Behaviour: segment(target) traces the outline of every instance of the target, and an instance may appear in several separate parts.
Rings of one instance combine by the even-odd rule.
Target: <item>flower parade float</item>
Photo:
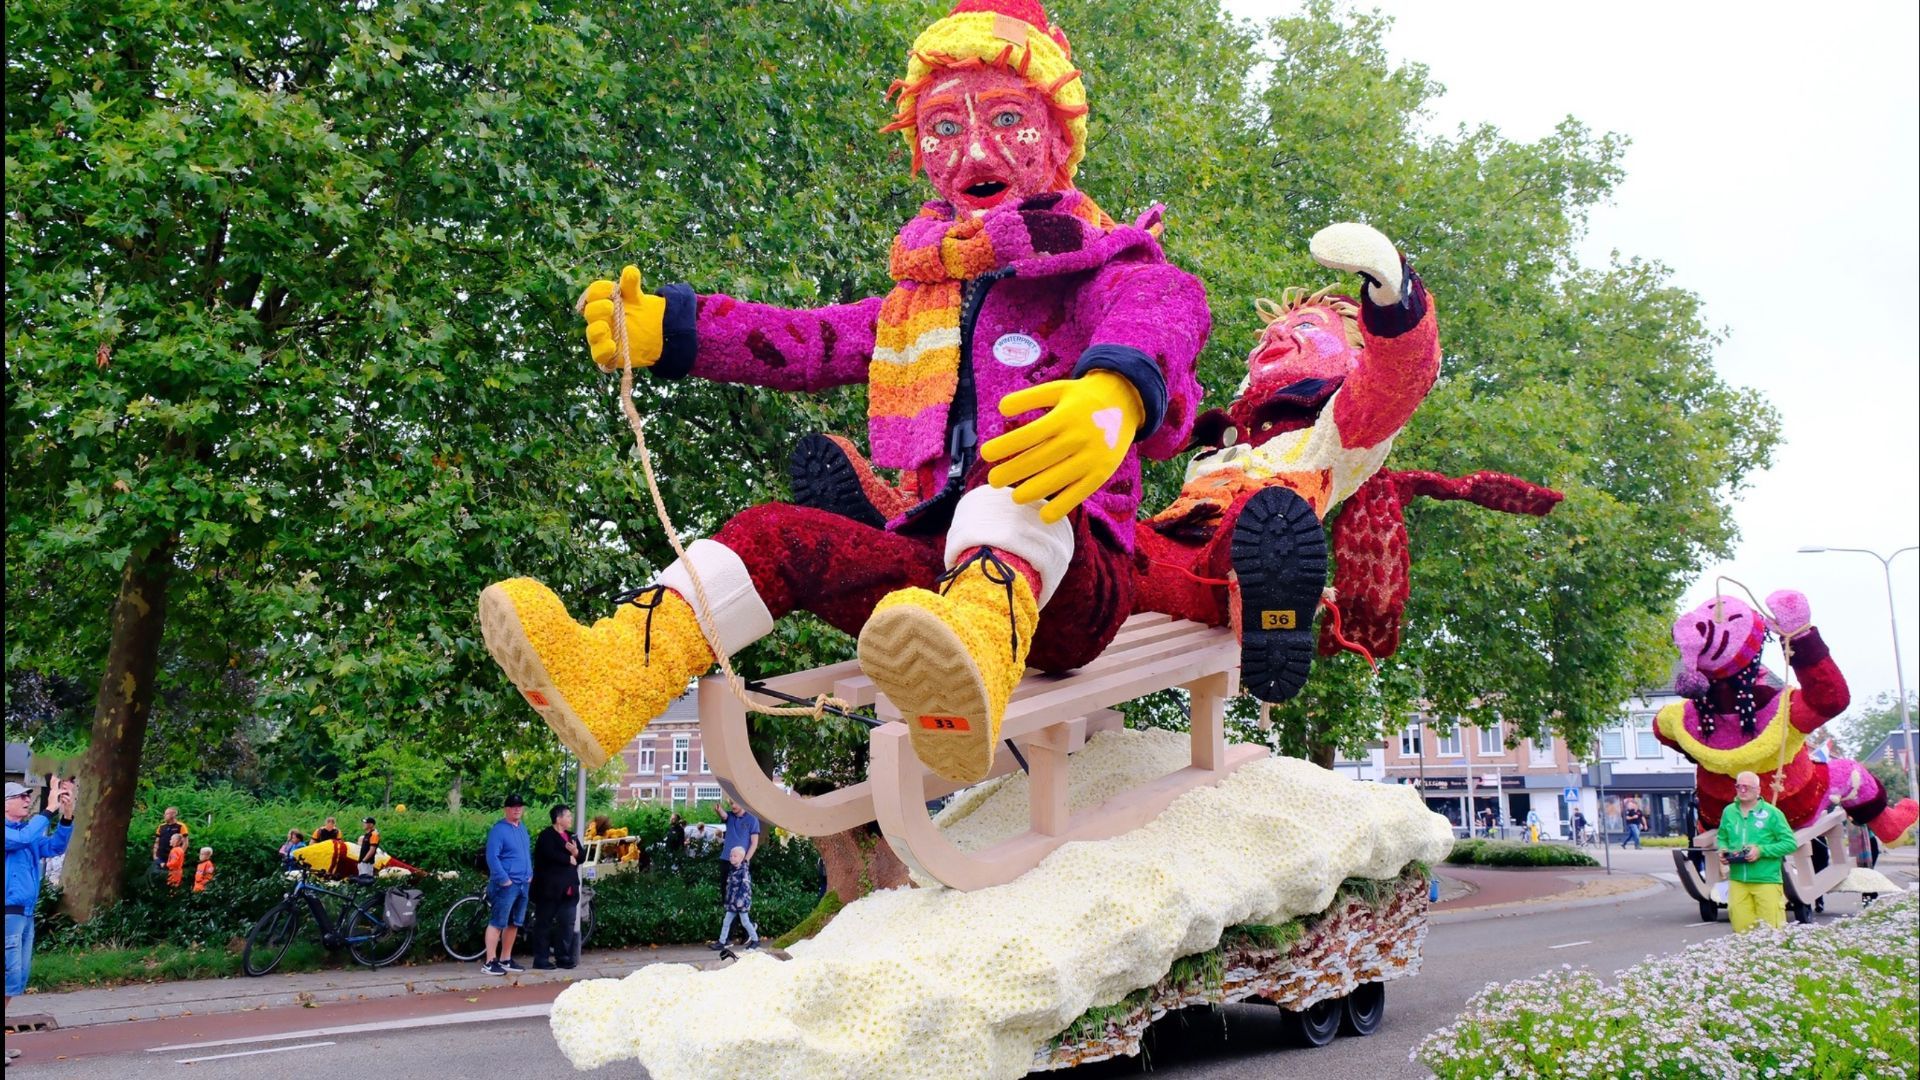
[[[479,615],[488,648],[525,699],[589,768],[606,761],[698,678],[700,713],[716,775],[771,823],[808,836],[877,823],[917,886],[877,891],[852,903],[783,959],[756,953],[712,971],[670,964],[570,987],[552,1009],[555,1039],[579,1068],[636,1058],[655,1076],[1001,1076],[1137,1050],[1139,1031],[1160,1012],[1189,1000],[1263,997],[1289,1008],[1310,1042],[1379,1023],[1379,983],[1415,972],[1425,931],[1425,867],[1449,851],[1452,831],[1411,789],[1365,784],[1225,738],[1224,714],[1246,658],[1233,629],[1135,610],[1140,458],[1170,459],[1189,445],[1202,392],[1193,368],[1212,324],[1202,284],[1162,255],[1160,208],[1119,224],[1072,185],[1086,143],[1086,94],[1063,34],[1035,0],[962,0],[912,43],[894,120],[936,193],[891,245],[892,292],[853,303],[793,311],[672,285],[646,294],[633,266],[582,296],[588,346],[603,370],[742,382],[795,392],[866,383],[874,463],[904,475],[902,506],[875,521],[782,502],[751,507],[684,551],[663,573],[592,624],[577,622],[550,588],[523,577],[484,590]],[[810,797],[785,791],[759,770],[746,744],[745,712],[811,699],[813,711],[874,707],[867,781]],[[856,661],[741,686],[726,658],[799,610],[858,637]],[[1191,732],[1124,731],[1111,706],[1173,686],[1189,692]],[[1327,246],[1329,265],[1377,273],[1409,310],[1419,289],[1384,236],[1355,226],[1376,264]],[[1308,627],[1325,578],[1325,548],[1304,544],[1272,554],[1304,564],[1286,596]],[[1282,485],[1294,531],[1320,534],[1315,505]],[[663,517],[631,395],[621,395]],[[1296,635],[1278,643],[1274,655],[1312,647]],[[935,818],[928,802],[955,794]]]
[[[1702,833],[1692,842],[1708,851],[1699,870],[1684,849],[1673,852],[1682,884],[1699,904],[1702,918],[1712,921],[1724,900],[1714,889],[1724,874],[1712,851],[1721,814],[1734,799],[1734,777],[1747,770],[1760,776],[1762,797],[1779,809],[1795,830],[1801,848],[1786,861],[1783,882],[1790,908],[1799,922],[1810,922],[1815,901],[1828,891],[1893,892],[1899,888],[1874,870],[1854,865],[1845,831],[1848,821],[1871,830],[1885,845],[1894,843],[1915,824],[1920,808],[1911,797],[1896,800],[1860,762],[1838,757],[1817,760],[1806,745],[1808,735],[1845,711],[1850,699],[1847,682],[1811,619],[1808,598],[1796,590],[1771,593],[1759,609],[1735,597],[1717,596],[1682,615],[1673,624],[1673,639],[1681,657],[1674,690],[1687,700],[1664,707],[1655,718],[1656,737],[1694,762]],[[1763,647],[1777,634],[1793,683],[1784,682],[1763,664]]]

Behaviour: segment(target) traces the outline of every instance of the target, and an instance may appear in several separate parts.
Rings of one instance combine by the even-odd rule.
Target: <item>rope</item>
[[[699,617],[695,620],[702,636],[715,658],[730,691],[747,712],[777,716],[806,716],[818,722],[828,710],[843,713],[854,708],[850,703],[826,693],[816,694],[811,705],[768,706],[755,702],[748,694],[744,681],[733,669],[728,656],[708,627],[713,623],[712,606],[700,574],[688,558],[661,494],[644,433],[644,421],[633,402],[633,365],[620,288],[617,284],[611,295],[613,332],[620,369],[620,405],[634,436],[644,479],[658,520],[673,551],[687,571],[693,584]],[[576,311],[584,313],[586,298],[584,293],[576,305]]]
[[[1792,651],[1791,639],[1783,630],[1780,635],[1780,643],[1783,655],[1783,687],[1779,696],[1774,718],[1776,723],[1791,725],[1791,700],[1794,689],[1791,663]],[[1715,622],[1721,621],[1724,609],[1720,585],[1725,583],[1737,586],[1747,597],[1756,611],[1761,612],[1765,618],[1777,625],[1779,621],[1747,586],[1735,579],[1722,575],[1716,577]],[[1789,727],[1781,727],[1779,737],[1779,750],[1775,767],[1772,771],[1772,788],[1769,801],[1777,806],[1784,781],[1783,771],[1787,760],[1787,747],[1789,743]]]

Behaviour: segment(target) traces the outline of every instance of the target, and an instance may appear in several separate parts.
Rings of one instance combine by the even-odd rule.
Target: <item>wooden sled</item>
[[[1802,923],[1811,922],[1814,903],[1843,882],[1855,866],[1848,834],[1846,811],[1833,808],[1806,828],[1795,830],[1798,849],[1783,861],[1782,882],[1790,914]],[[1707,830],[1694,838],[1694,849],[1706,849],[1702,869],[1695,869],[1687,849],[1674,849],[1673,854],[1681,885],[1699,905],[1703,921],[1714,921],[1722,903],[1713,899],[1714,886],[1727,875],[1716,850],[1717,830]],[[1829,856],[1827,866],[1816,873],[1813,863],[1812,846],[1814,839],[1825,839]]]
[[[720,677],[702,679],[697,703],[708,762],[727,790],[763,819],[800,835],[820,836],[876,822],[902,861],[954,889],[971,890],[1012,881],[1066,842],[1112,838],[1149,822],[1185,791],[1216,783],[1239,766],[1268,755],[1265,746],[1225,743],[1224,720],[1227,701],[1238,692],[1239,646],[1231,631],[1151,613],[1129,618],[1106,651],[1082,669],[1066,675],[1027,674],[1012,696],[1001,729],[1002,742],[989,777],[1027,769],[1031,794],[1031,828],[983,852],[964,852],[945,838],[931,820],[927,804],[965,786],[933,775],[917,760],[899,713],[852,661],[764,680],[763,687],[803,699],[826,691],[856,707],[873,705],[882,721],[870,734],[869,779],[821,795],[799,796],[781,787],[761,769],[748,747],[746,711]],[[1173,686],[1191,694],[1191,764],[1076,814],[1068,810],[1067,760],[1094,734],[1122,726],[1112,706]]]

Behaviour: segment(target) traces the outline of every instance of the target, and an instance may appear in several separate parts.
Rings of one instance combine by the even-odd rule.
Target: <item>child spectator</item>
[[[315,830],[313,834],[313,842],[317,843],[332,840],[342,840],[342,834],[337,826],[335,817],[329,815],[321,828]]]
[[[296,861],[294,853],[302,847],[306,846],[306,841],[299,829],[290,829],[285,842],[279,850],[283,863],[283,870],[292,870],[296,868]]]
[[[359,842],[358,873],[362,875],[373,875],[377,869],[377,854],[380,842],[380,836],[377,830],[375,820],[371,815],[363,819],[363,833]]]
[[[214,878],[213,848],[209,846],[204,846],[200,848],[199,862],[195,869],[193,891],[197,893],[204,892]]]
[[[750,871],[746,863],[746,848],[735,845],[728,854],[729,869],[727,873],[723,895],[723,926],[719,938],[708,946],[716,951],[726,946],[731,935],[734,919],[738,919],[748,935],[747,949],[759,949],[758,933],[748,913],[751,907],[752,887]]]
[[[178,888],[183,881],[187,837],[184,831],[173,835],[172,845],[166,860],[167,878],[169,887]]]

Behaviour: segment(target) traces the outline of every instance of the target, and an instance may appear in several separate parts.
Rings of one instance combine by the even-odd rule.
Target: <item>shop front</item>
[[[1616,841],[1625,835],[1622,814],[1629,802],[1639,807],[1647,819],[1643,834],[1650,836],[1682,836],[1689,825],[1694,804],[1694,777],[1692,773],[1631,773],[1615,772],[1600,801],[1602,821],[1608,836]]]

